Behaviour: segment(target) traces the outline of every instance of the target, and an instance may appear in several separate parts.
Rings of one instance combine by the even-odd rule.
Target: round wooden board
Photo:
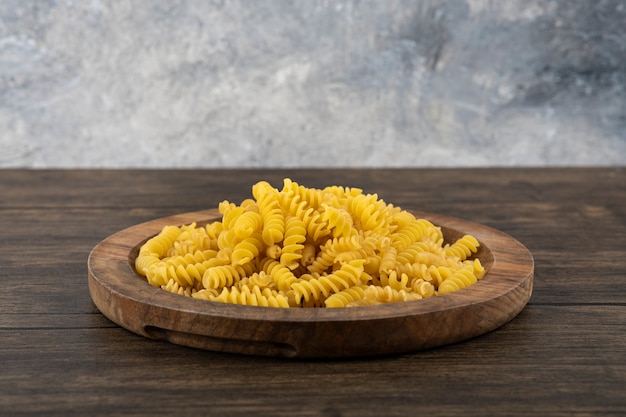
[[[482,243],[477,256],[488,271],[485,277],[474,285],[446,295],[406,302],[372,306],[334,309],[318,308],[277,308],[241,306],[195,299],[170,293],[150,285],[134,269],[134,262],[140,246],[148,239],[159,233],[165,225],[204,224],[222,218],[216,210],[206,210],[157,219],[125,229],[105,239],[91,251],[88,261],[89,290],[94,303],[103,314],[118,325],[145,337],[206,350],[263,356],[319,358],[361,357],[402,353],[441,346],[466,340],[494,330],[511,320],[524,308],[532,294],[534,261],[529,251],[511,236],[486,226],[443,215],[413,212],[419,218],[424,218],[441,227],[447,243],[465,234],[472,234]]]

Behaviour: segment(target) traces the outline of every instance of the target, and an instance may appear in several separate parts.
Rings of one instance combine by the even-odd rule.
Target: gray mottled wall
[[[575,0],[271,1],[0,0],[0,167],[120,167],[471,166],[626,165],[626,1]]]

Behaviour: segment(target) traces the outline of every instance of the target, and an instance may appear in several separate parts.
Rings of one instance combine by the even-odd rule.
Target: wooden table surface
[[[291,416],[495,415],[572,416],[625,415],[626,403],[626,168],[500,168],[494,169],[171,170],[0,170],[0,404],[1,416],[60,415],[248,415]],[[237,203],[250,196],[251,185],[262,179],[280,187],[285,176],[305,186],[347,185],[361,188],[403,208],[453,216],[497,228],[522,242],[535,257],[534,294],[525,309],[508,324],[481,337],[436,349],[387,357],[352,360],[298,360],[244,356],[198,350],[143,338],[110,322],[94,306],[87,287],[87,258],[92,248],[109,235],[139,223],[179,213],[213,208],[224,199]]]

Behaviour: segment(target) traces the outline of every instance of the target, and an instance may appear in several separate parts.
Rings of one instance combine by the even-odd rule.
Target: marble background
[[[626,165],[626,2],[617,0],[446,0],[230,1],[184,0],[154,1],[107,0],[0,0],[0,167],[362,167]]]

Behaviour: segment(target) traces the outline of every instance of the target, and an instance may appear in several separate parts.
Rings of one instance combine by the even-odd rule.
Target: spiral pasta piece
[[[160,286],[164,290],[176,294],[191,297],[193,291],[191,287],[182,286],[175,280],[172,277],[167,284]]]
[[[413,263],[429,266],[453,266],[458,265],[458,258],[447,258],[437,253],[427,252],[420,252],[422,253],[417,253]]]
[[[217,266],[207,269],[203,275],[202,282],[204,288],[219,289],[224,287],[231,286],[247,274],[250,270],[241,265],[234,266],[230,265],[220,265],[222,266]]]
[[[353,222],[352,218],[347,210],[341,208],[337,208],[324,203],[322,204],[323,212],[321,220],[327,223],[327,227],[332,230],[332,236],[336,238],[343,236],[353,236],[357,234],[356,230],[353,226]]]
[[[438,290],[438,294],[445,294],[461,289],[465,288],[477,282],[477,278],[472,268],[465,268],[458,270],[448,277],[439,285]]]
[[[318,209],[324,199],[323,191],[318,189],[313,188],[309,188],[302,186],[288,178],[283,179],[283,187],[282,192],[293,197],[298,197],[301,201],[305,201],[309,207],[314,209]]]
[[[478,249],[479,243],[477,239],[473,236],[469,235],[465,235],[457,240],[452,244],[444,247],[444,251],[447,256],[455,256],[461,260],[465,260],[474,253],[476,253]]]
[[[353,197],[348,198],[347,205],[350,212],[355,218],[358,223],[363,230],[382,230],[387,226],[387,222],[385,220],[385,211],[386,205],[378,199],[377,194],[360,194]]]
[[[379,272],[381,275],[390,273],[395,270],[397,257],[397,249],[392,246],[388,246],[382,250],[380,255]]]
[[[168,249],[165,255],[166,257],[170,257],[184,255],[195,252],[214,248],[216,243],[214,239],[209,236],[205,228],[196,227],[196,222],[180,227],[180,232],[173,243]]]
[[[323,201],[334,201],[337,205],[341,206],[345,206],[348,198],[356,196],[362,194],[363,190],[359,188],[354,187],[350,187],[338,186],[328,186],[322,189],[322,192],[325,197]]]
[[[421,297],[426,298],[430,297],[435,295],[435,286],[431,283],[421,278],[415,278],[410,281],[410,286],[413,292],[420,295]]]
[[[138,273],[145,276],[148,272],[149,269],[160,262],[161,262],[160,258],[154,254],[150,253],[146,254],[139,254],[135,261],[135,268]]]
[[[290,289],[291,284],[297,280],[293,272],[279,262],[273,259],[269,258],[264,261],[260,266],[261,270],[271,277],[279,290],[286,291]]]
[[[361,247],[359,238],[355,236],[350,237],[341,237],[327,240],[323,246],[321,246],[318,254],[311,264],[307,268],[310,273],[322,273],[328,271],[337,260],[338,255],[360,249]]]
[[[253,261],[264,248],[261,232],[255,232],[255,233],[235,244],[231,256],[232,265],[243,265]]]
[[[253,194],[257,200],[259,209],[263,223],[263,229],[262,234],[263,240],[267,245],[271,245],[275,243],[283,240],[285,225],[283,213],[278,198],[278,191],[266,182],[260,182],[253,186]]]
[[[398,249],[397,260],[398,264],[414,263],[419,262],[419,254],[425,252],[436,254],[442,257],[446,256],[441,246],[434,242],[430,241],[417,241],[408,246],[403,249]]]
[[[180,265],[180,266],[176,268],[175,274],[172,275],[178,283],[184,285],[195,286],[196,284],[201,282],[204,274],[210,267],[211,263],[207,260],[206,262],[190,264],[185,266]]]
[[[399,249],[403,249],[408,247],[414,243],[426,238],[432,241],[437,242],[444,239],[440,230],[440,229],[436,227],[429,221],[425,219],[414,219],[414,220],[406,223],[397,229],[394,233],[391,245]]]
[[[143,244],[140,248],[139,255],[148,254],[152,254],[160,258],[164,256],[169,248],[170,248],[181,233],[181,229],[180,227],[168,225],[162,228],[161,232]]]
[[[409,278],[407,274],[403,273],[399,274],[395,271],[392,271],[388,274],[381,274],[380,279],[381,286],[385,287],[388,286],[396,290],[412,291],[413,288],[409,285]]]
[[[233,248],[239,240],[236,235],[234,231],[230,229],[223,229],[218,236],[217,241],[218,248],[222,249],[229,248]]]
[[[285,231],[280,258],[280,263],[292,270],[296,269],[300,264],[300,260],[302,257],[302,251],[304,248],[304,243],[306,240],[306,230],[304,222],[299,218],[292,216],[287,216],[285,223]]]
[[[215,221],[208,224],[204,227],[204,229],[207,235],[212,241],[217,240],[217,239],[219,235],[224,229],[223,223],[220,221]],[[211,248],[214,249],[216,248]]]
[[[382,287],[380,286],[370,286],[364,291],[364,295],[362,299],[356,300],[348,304],[347,307],[374,305],[380,304],[401,302],[413,300],[421,299],[420,295],[402,290],[396,290],[389,286]]]
[[[329,296],[324,302],[325,306],[329,308],[333,308],[346,307],[351,303],[364,298],[365,296],[365,290],[369,287],[366,285],[357,285],[345,289]]]
[[[232,229],[235,224],[236,220],[244,213],[244,209],[236,204],[223,200],[218,206],[218,210],[222,215],[222,226],[226,229]]]
[[[446,266],[427,265],[418,263],[406,264],[401,266],[398,270],[399,272],[404,273],[411,277],[420,278],[431,283],[437,287],[448,277],[454,273],[454,269]]]
[[[255,272],[251,275],[242,278],[234,285],[240,288],[246,286],[250,288],[257,286],[261,289],[268,288],[272,290],[277,290],[277,287],[273,279],[263,271],[259,272]]]
[[[358,284],[362,284],[363,268],[364,260],[357,260],[344,265],[337,272],[306,280],[298,280],[291,284],[291,288],[294,292],[296,303],[300,303],[303,298],[307,303],[311,298],[319,302],[329,297],[330,294],[337,293]]]
[[[184,256],[177,256],[171,257],[150,265],[146,272],[146,278],[151,284],[159,286],[166,285],[170,279],[174,279],[179,285],[188,286],[194,286],[201,281],[204,273],[208,269],[223,262],[217,258],[213,258],[207,257],[206,260],[201,256],[202,252],[197,252],[196,255],[188,254]]]
[[[217,289],[210,289],[204,288],[197,291],[191,293],[191,297],[194,298],[209,301],[211,301],[213,297],[217,297],[220,293]]]
[[[310,237],[312,241],[319,241],[323,238],[331,234],[331,232],[327,227],[327,223],[323,221],[320,213],[311,208],[304,210],[300,206],[299,209],[293,214],[304,222],[307,232]]]
[[[262,229],[263,225],[263,221],[262,217],[259,212],[253,211],[244,211],[235,221],[233,226],[233,230],[236,237],[241,239],[246,238],[250,236],[255,232]]]
[[[242,305],[281,308],[288,308],[289,306],[288,300],[286,296],[278,293],[267,288],[261,290],[257,285],[252,288],[245,286],[241,288],[236,287],[228,288],[224,288],[218,296],[209,297],[211,301]]]

